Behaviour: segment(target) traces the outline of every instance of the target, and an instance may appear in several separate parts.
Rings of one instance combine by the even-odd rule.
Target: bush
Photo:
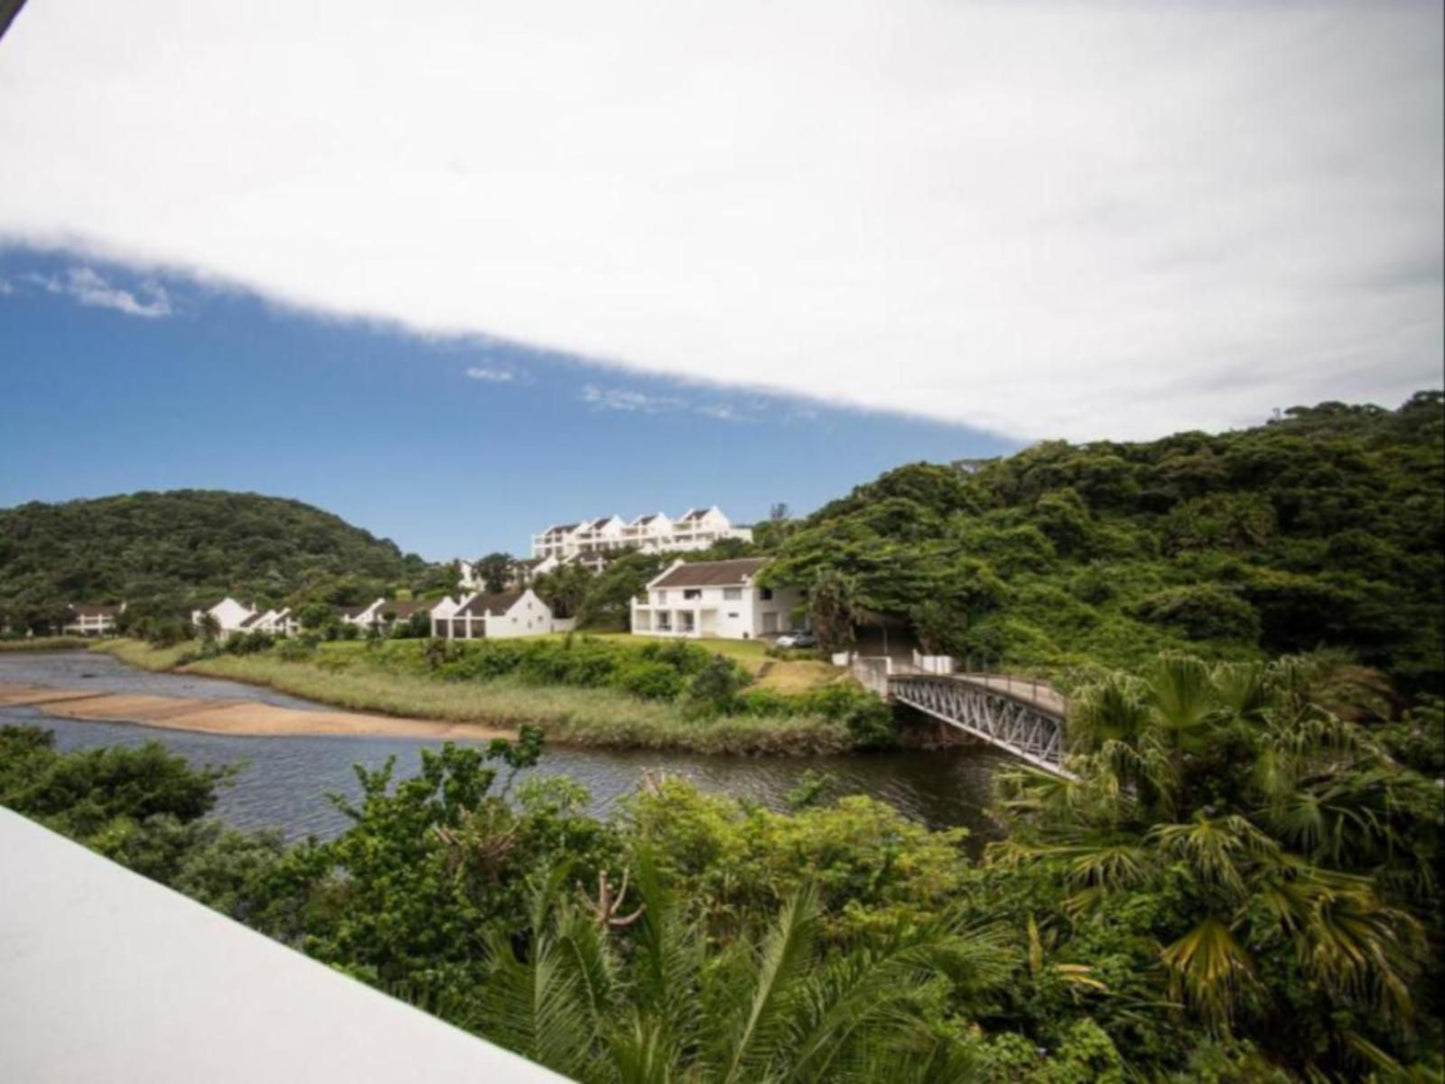
[[[738,694],[748,679],[734,663],[720,656],[713,656],[706,665],[688,680],[682,707],[694,718],[706,718],[729,712],[735,708]]]
[[[663,663],[640,661],[621,667],[613,675],[612,684],[624,691],[644,699],[671,700],[683,690],[684,680],[677,670]]]

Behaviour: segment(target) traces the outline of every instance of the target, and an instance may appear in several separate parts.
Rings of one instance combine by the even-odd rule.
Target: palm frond
[[[1169,972],[1172,997],[1181,998],[1197,1012],[1212,1030],[1227,1029],[1242,995],[1257,984],[1252,961],[1226,924],[1214,916],[1208,916],[1162,952],[1161,959]]]

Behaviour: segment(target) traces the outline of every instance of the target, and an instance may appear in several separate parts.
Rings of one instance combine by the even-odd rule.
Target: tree
[[[808,605],[811,624],[824,651],[838,651],[854,642],[856,625],[861,619],[862,611],[857,580],[845,574],[831,570],[825,570],[815,579],[808,592]]]
[[[1426,960],[1419,921],[1382,891],[1376,873],[1384,867],[1409,884],[1431,884],[1419,826],[1438,814],[1439,797],[1422,777],[1399,771],[1361,725],[1345,721],[1321,700],[1341,689],[1330,662],[1293,657],[1269,666],[1224,664],[1212,668],[1195,657],[1168,653],[1145,678],[1111,676],[1081,690],[1071,701],[1069,766],[1077,782],[1019,773],[1006,782],[1012,838],[991,848],[993,862],[1036,862],[1056,871],[1071,893],[1062,906],[1076,917],[1098,907],[1115,893],[1153,895],[1162,901],[1160,961],[1169,979],[1169,992],[1211,1029],[1223,1033],[1248,1023],[1268,1036],[1269,1005],[1277,999],[1322,998],[1316,1022],[1326,1022],[1327,1056],[1339,1067],[1393,1031],[1397,1037],[1413,1016],[1411,984]]]
[[[502,552],[492,552],[478,559],[474,564],[475,574],[482,582],[482,589],[488,593],[500,593],[506,590],[512,581],[516,560],[510,554]]]

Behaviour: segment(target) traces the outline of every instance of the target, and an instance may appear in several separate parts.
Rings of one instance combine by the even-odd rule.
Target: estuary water
[[[890,803],[906,814],[933,827],[968,826],[979,840],[992,834],[986,813],[992,771],[1009,760],[1002,754],[976,747],[863,755],[776,758],[708,756],[663,751],[605,750],[555,746],[547,748],[538,766],[521,775],[564,775],[588,788],[592,813],[603,817],[637,787],[644,771],[658,769],[693,780],[700,788],[779,808],[806,771],[826,772],[835,779],[834,794],[867,794]],[[350,821],[326,799],[329,792],[355,798],[361,793],[352,765],[376,768],[395,756],[397,779],[417,770],[420,749],[439,747],[437,740],[385,737],[247,737],[191,733],[134,724],[55,719],[31,707],[0,708],[0,726],[29,722],[54,731],[58,748],[69,750],[155,741],[199,764],[242,764],[242,770],[221,792],[214,816],[242,828],[276,827],[291,837],[332,837],[345,829]],[[206,699],[249,699],[293,708],[320,709],[324,706],[252,686],[198,676],[138,671],[106,655],[80,652],[0,654],[0,682]]]

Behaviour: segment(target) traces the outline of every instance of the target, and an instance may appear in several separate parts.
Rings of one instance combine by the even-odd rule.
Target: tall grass
[[[199,646],[197,642],[185,642],[169,647],[155,647],[141,640],[118,638],[93,642],[88,645],[93,651],[109,654],[134,667],[154,671],[163,671],[175,668],[184,656],[195,651]]]
[[[351,710],[512,728],[527,722],[541,727],[550,739],[565,744],[737,754],[815,754],[844,751],[854,743],[845,724],[816,715],[734,715],[704,720],[690,719],[673,703],[642,700],[615,689],[532,684],[505,677],[489,681],[447,680],[383,667],[401,660],[357,645],[327,645],[310,661],[287,661],[268,653],[238,656],[226,655],[189,662],[181,670],[268,687],[292,695]],[[153,670],[171,669],[195,644],[156,649],[136,640],[108,641],[103,650],[130,664]]]
[[[38,652],[82,649],[90,646],[93,641],[83,637],[69,636],[45,636],[19,639],[0,639],[0,652]]]

